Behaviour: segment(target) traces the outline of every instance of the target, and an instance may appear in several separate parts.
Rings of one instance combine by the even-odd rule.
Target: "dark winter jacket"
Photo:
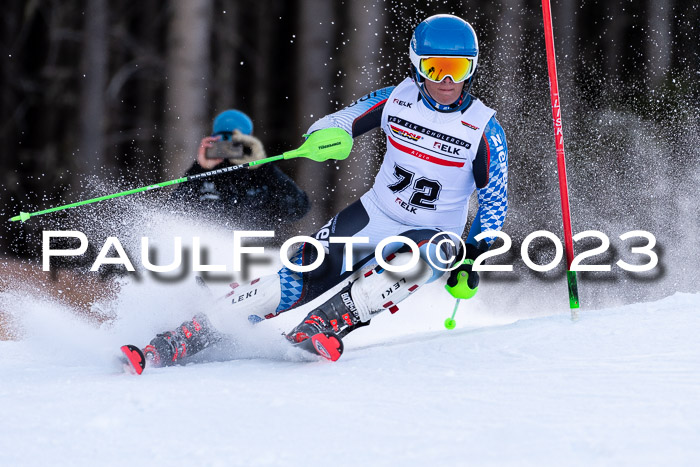
[[[298,220],[310,210],[310,202],[305,192],[298,187],[294,181],[277,167],[271,164],[266,164],[253,169],[231,172],[192,181],[179,185],[173,195],[174,200],[182,202],[187,210],[193,210],[202,216],[216,220],[236,229],[257,229],[274,230],[277,226]],[[191,168],[184,175],[189,176],[209,171],[203,168],[195,161]],[[226,161],[210,170],[215,170],[230,165]]]

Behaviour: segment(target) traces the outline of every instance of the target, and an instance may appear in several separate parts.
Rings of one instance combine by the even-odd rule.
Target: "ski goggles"
[[[475,59],[470,57],[438,56],[434,57],[420,57],[418,71],[425,78],[434,82],[441,82],[448,76],[456,83],[462,82],[469,78],[473,73],[475,68]]]

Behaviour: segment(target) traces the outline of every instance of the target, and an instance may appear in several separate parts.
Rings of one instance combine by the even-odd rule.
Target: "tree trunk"
[[[383,64],[382,48],[384,41],[386,14],[382,3],[356,1],[348,3],[346,7],[347,20],[346,37],[350,43],[340,56],[342,67],[346,74],[343,84],[342,104],[346,106],[363,95],[382,87],[380,80],[382,76],[380,68]],[[340,164],[340,169],[336,171],[336,188],[333,198],[333,209],[337,212],[356,200],[371,187],[373,179],[381,162],[382,153],[376,148],[381,147],[380,136],[373,134],[376,144],[358,142],[353,151],[353,156]]]
[[[646,47],[646,61],[648,73],[649,84],[652,89],[659,88],[664,83],[671,66],[672,50],[673,47],[671,31],[673,14],[671,3],[667,0],[650,0],[648,7],[647,16],[648,25]]]
[[[240,67],[241,56],[239,50],[243,46],[240,37],[240,31],[243,26],[240,16],[242,8],[236,3],[226,4],[224,12],[216,14],[213,31],[215,56],[212,57],[213,79],[214,86],[212,93],[214,113],[219,113],[232,107],[237,97],[235,93],[236,85],[236,74]],[[213,114],[210,121],[214,118]]]
[[[270,126],[269,122],[273,120],[273,113],[277,110],[270,97],[273,92],[272,83],[278,84],[278,80],[284,79],[277,75],[273,76],[272,65],[275,61],[276,42],[281,39],[276,28],[277,20],[280,15],[281,7],[280,2],[272,2],[268,0],[259,1],[261,6],[255,10],[256,37],[256,46],[252,65],[255,78],[252,96],[253,100],[252,106],[254,119],[259,122],[258,129],[261,127],[266,129]],[[257,135],[261,136],[261,132],[256,130]]]
[[[142,42],[143,63],[140,65],[146,69],[135,75],[136,99],[137,105],[140,110],[136,116],[129,115],[127,111],[123,118],[136,123],[137,130],[140,134],[139,147],[144,151],[132,155],[132,173],[136,173],[139,181],[150,181],[163,179],[163,162],[160,156],[163,138],[162,125],[160,125],[163,115],[162,100],[157,97],[163,83],[161,70],[164,62],[163,55],[165,48],[158,39],[163,28],[154,27],[154,18],[158,18],[163,16],[160,10],[162,6],[155,2],[148,2],[143,5],[143,15],[139,20],[134,33],[138,40]]]
[[[79,173],[92,175],[100,173],[100,169],[105,167],[109,160],[104,153],[105,149],[106,113],[105,93],[108,69],[109,30],[108,23],[108,7],[107,0],[90,0],[86,5],[82,70],[83,82],[81,94],[80,107],[81,140],[80,151],[76,153],[76,162]]]
[[[557,68],[560,76],[573,84],[575,77],[575,73],[578,59],[577,40],[578,30],[576,20],[576,6],[579,0],[561,0],[559,5],[552,5],[553,9],[553,14],[557,14],[554,19],[555,37],[559,39],[556,43],[558,47],[556,47]]]
[[[210,60],[209,47],[213,8],[213,3],[208,0],[174,0],[169,4],[172,10],[168,36],[168,46],[166,66],[166,130],[165,153],[166,171],[171,178],[179,177],[193,162],[199,142],[205,134],[205,125],[209,120],[207,91]]]
[[[602,42],[605,61],[605,68],[604,72],[610,79],[606,80],[606,95],[613,96],[618,92],[623,73],[622,65],[624,56],[623,45],[625,41],[625,35],[629,25],[625,19],[622,9],[622,5],[618,2],[611,2],[606,6],[610,20],[604,19],[605,23],[604,33]]]
[[[299,6],[299,24],[298,71],[296,75],[297,96],[299,96],[295,120],[301,124],[300,132],[305,132],[314,121],[332,111],[331,94],[335,69],[330,59],[333,55],[333,39],[336,29],[332,23],[335,16],[333,3],[326,0],[301,0]],[[317,228],[323,225],[331,214],[332,192],[329,185],[334,176],[331,163],[320,163],[305,159],[298,161],[299,165],[297,181],[310,197],[312,204],[312,209],[305,219],[311,229]]]
[[[500,91],[494,93],[495,103],[496,109],[512,109],[520,107],[523,98],[522,93],[512,91],[518,88],[517,81],[522,78],[515,71],[519,69],[520,52],[522,48],[522,42],[518,26],[520,11],[523,7],[522,0],[504,0],[498,17],[497,32],[497,39],[494,43],[493,50],[486,51],[490,65],[491,74],[482,78],[487,79],[497,80],[498,84],[495,89]],[[544,38],[542,38],[542,47],[544,50]],[[542,14],[540,9],[539,16],[541,22]],[[559,42],[555,34],[555,44]]]

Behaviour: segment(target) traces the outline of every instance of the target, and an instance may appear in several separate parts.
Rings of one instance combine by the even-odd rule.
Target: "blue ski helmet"
[[[244,113],[240,111],[231,109],[218,114],[215,118],[213,124],[213,131],[212,136],[216,136],[221,135],[224,140],[230,140],[233,131],[238,130],[244,134],[251,135],[253,128],[253,124],[251,119]]]
[[[470,104],[472,99],[469,93],[476,72],[478,55],[478,43],[476,35],[472,27],[464,20],[454,15],[442,14],[429,17],[418,25],[415,29],[410,44],[409,51],[411,62],[411,74],[427,106],[434,110],[446,113],[465,110]],[[441,82],[447,75],[455,82],[463,81],[464,83],[461,95],[455,102],[449,105],[443,105],[434,100],[427,92],[424,85],[426,79],[430,79],[422,68],[422,60],[432,57],[464,57],[468,59],[464,75],[454,78],[451,74],[437,75]]]

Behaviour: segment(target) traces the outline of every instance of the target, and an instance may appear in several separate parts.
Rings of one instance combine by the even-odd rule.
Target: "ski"
[[[323,332],[314,335],[307,339],[299,343],[292,343],[292,345],[317,356],[329,361],[337,361],[342,355],[344,348],[342,340],[340,337],[331,332]],[[131,374],[141,375],[146,367],[146,358],[144,352],[136,346],[132,345],[124,345],[119,348],[122,353],[120,361],[125,371]]]
[[[120,347],[120,349],[123,355],[121,360],[126,371],[133,374],[140,375],[146,367],[146,358],[142,350],[133,345],[124,345]]]
[[[341,338],[333,333],[331,332],[323,332],[314,335],[307,339],[299,343],[293,343],[293,345],[306,351],[320,356],[325,359],[331,361],[337,361],[343,353],[344,346]]]

